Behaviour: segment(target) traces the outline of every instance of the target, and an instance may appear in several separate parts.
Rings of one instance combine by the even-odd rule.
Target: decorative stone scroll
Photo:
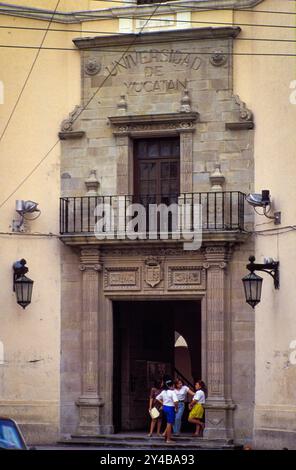
[[[104,272],[104,291],[133,290],[141,290],[140,279],[140,271],[139,267],[105,267]]]
[[[66,140],[72,138],[80,138],[84,136],[86,132],[82,131],[74,131],[73,126],[75,122],[81,114],[83,110],[83,107],[77,105],[74,109],[69,115],[67,119],[63,120],[61,124],[61,131],[59,132],[59,136],[61,140]]]
[[[238,95],[234,95],[233,97],[235,101],[236,105],[238,105],[239,109],[239,121],[226,123],[226,129],[231,130],[249,130],[254,128],[254,125],[253,114],[251,110],[247,108],[246,103],[241,100]]]
[[[168,266],[168,290],[205,290],[206,286],[206,278],[205,271],[203,267],[190,266]]]

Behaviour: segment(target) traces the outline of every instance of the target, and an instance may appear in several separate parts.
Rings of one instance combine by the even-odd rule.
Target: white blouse
[[[199,403],[201,404],[205,404],[205,400],[206,401],[204,392],[202,390],[198,390],[195,394],[193,398],[193,400],[194,400]]]
[[[158,400],[162,402],[164,406],[175,406],[175,403],[178,402],[178,399],[176,394],[174,390],[163,390],[156,398],[156,400]]]
[[[187,395],[189,390],[189,387],[184,385],[180,388],[182,389],[175,389],[176,394],[179,401],[185,401]]]

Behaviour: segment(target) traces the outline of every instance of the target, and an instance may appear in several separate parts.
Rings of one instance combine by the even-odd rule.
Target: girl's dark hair
[[[164,380],[164,390],[167,390],[174,385],[174,384],[173,380],[169,377],[165,377]]]
[[[200,385],[201,389],[204,393],[205,394],[205,398],[209,397],[208,396],[208,389],[205,383],[206,382],[204,382],[201,380],[197,380],[196,384],[197,382]]]

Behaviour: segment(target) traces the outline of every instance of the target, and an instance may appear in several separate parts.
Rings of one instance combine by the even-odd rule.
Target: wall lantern
[[[25,275],[28,271],[28,268],[24,265],[26,265],[26,260],[22,259],[13,264],[13,290],[16,294],[17,302],[24,310],[31,302],[33,286],[34,281],[30,279]]]
[[[246,302],[254,308],[261,300],[261,294],[262,288],[263,278],[255,274],[255,271],[259,271],[268,273],[273,277],[274,281],[274,285],[275,289],[279,289],[279,263],[271,259],[266,259],[263,264],[259,264],[255,263],[255,257],[250,255],[249,259],[250,263],[246,266],[250,273],[242,279],[243,284],[244,286]]]

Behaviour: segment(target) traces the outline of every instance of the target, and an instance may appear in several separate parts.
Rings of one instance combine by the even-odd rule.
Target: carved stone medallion
[[[97,60],[93,58],[91,58],[86,62],[85,66],[85,70],[86,74],[93,76],[99,73],[101,69],[101,64],[97,62]]]

